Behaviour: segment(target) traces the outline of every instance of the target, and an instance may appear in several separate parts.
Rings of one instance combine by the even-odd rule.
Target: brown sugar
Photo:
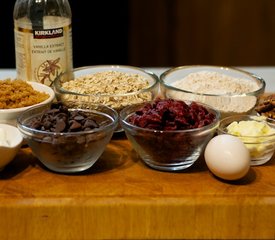
[[[6,80],[0,80],[0,109],[9,109],[25,107],[33,105],[42,102],[48,98],[49,98],[49,94],[35,90],[33,88],[30,84],[25,81],[16,79],[14,80],[8,79],[4,79]]]

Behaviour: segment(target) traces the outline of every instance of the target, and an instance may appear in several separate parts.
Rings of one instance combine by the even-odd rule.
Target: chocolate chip
[[[56,118],[63,119],[67,119],[68,116],[64,113],[62,111],[60,114],[59,112],[56,116]]]
[[[60,103],[55,103],[51,105],[51,108],[44,111],[41,116],[32,118],[29,123],[29,126],[36,129],[41,130],[53,132],[58,132],[85,131],[100,127],[98,123],[84,112],[79,110],[73,110],[69,111],[68,108]]]
[[[85,119],[84,116],[78,115],[74,117],[74,120],[79,121],[81,121]]]
[[[51,114],[52,112],[52,114],[60,112],[59,111],[59,109],[51,109],[47,111],[44,113]]]
[[[92,119],[87,119],[85,122],[83,127],[86,128],[95,128],[99,127],[97,123]]]
[[[59,119],[56,123],[55,127],[55,131],[58,132],[63,132],[65,130],[66,126],[66,124],[64,120],[63,119]]]
[[[74,120],[71,121],[70,130],[72,130],[72,131],[81,129],[82,125],[78,122]]]
[[[46,120],[45,122],[44,120],[44,127],[43,125],[44,129],[50,129],[52,125],[51,121]]]
[[[42,126],[41,125],[40,121],[36,121],[38,122],[32,122],[32,124],[30,126],[31,128],[38,129]]]

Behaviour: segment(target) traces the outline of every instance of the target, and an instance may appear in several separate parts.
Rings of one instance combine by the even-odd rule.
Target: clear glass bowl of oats
[[[221,112],[221,118],[233,115],[248,114],[254,111],[254,108],[261,96],[265,90],[265,81],[260,77],[248,72],[236,68],[219,66],[197,65],[188,65],[169,69],[160,76],[160,82],[162,94],[167,98],[171,98],[181,100],[197,101],[214,107]]]
[[[57,100],[64,102],[68,101],[79,102],[89,102],[95,104],[102,104],[112,108],[118,112],[127,106],[153,100],[159,95],[159,82],[158,78],[154,73],[144,70],[141,68],[131,66],[115,65],[97,65],[95,66],[87,66],[74,69],[71,77],[67,74],[60,75],[55,80],[53,84],[54,91],[55,91]],[[123,131],[119,125],[115,132]]]

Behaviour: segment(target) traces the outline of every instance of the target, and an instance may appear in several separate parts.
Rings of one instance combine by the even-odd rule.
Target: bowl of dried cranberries
[[[124,108],[120,113],[120,123],[124,130],[133,147],[145,164],[154,169],[166,171],[176,171],[186,169],[193,165],[200,156],[209,140],[212,138],[219,124],[220,112],[207,105],[195,102],[191,102],[169,99],[157,99],[153,101],[134,105]]]

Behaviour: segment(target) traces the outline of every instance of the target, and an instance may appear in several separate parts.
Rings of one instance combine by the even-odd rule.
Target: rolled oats
[[[105,71],[78,77],[62,84],[62,89],[69,91],[79,94],[80,95],[76,95],[70,94],[66,95],[65,100],[73,100],[88,101],[100,104],[104,104],[117,110],[118,110],[128,105],[137,103],[141,103],[152,99],[152,93],[148,91],[149,92],[143,92],[140,90],[147,89],[150,85],[148,79],[139,74],[126,73],[117,71]]]

